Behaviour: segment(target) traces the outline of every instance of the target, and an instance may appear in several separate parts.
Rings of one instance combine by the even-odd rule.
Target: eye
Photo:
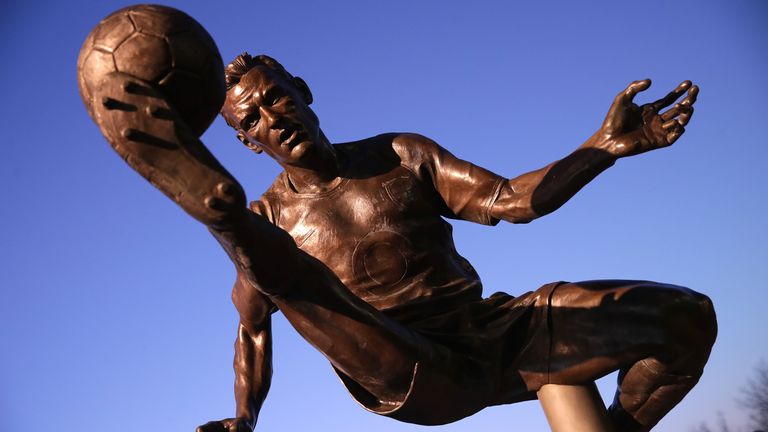
[[[260,116],[258,112],[253,112],[255,113],[250,114],[244,118],[241,124],[242,129],[247,130],[253,129],[258,123],[260,119]]]
[[[273,87],[266,91],[263,101],[265,105],[272,106],[277,103],[286,96],[286,95],[283,89],[279,87]]]

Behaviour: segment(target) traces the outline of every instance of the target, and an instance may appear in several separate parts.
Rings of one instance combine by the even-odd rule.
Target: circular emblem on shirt
[[[392,231],[376,231],[368,234],[357,243],[352,257],[355,276],[362,281],[367,281],[373,286],[390,286],[401,281],[407,272],[408,264],[406,252],[410,249],[410,242],[403,236]]]

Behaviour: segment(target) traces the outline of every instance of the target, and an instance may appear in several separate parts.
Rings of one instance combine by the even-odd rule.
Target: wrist
[[[238,407],[235,414],[236,418],[240,421],[246,423],[249,427],[253,428],[255,426],[255,422],[256,414],[251,407]]]
[[[581,145],[580,149],[598,150],[600,154],[605,156],[609,160],[611,164],[618,159],[629,155],[629,148],[623,143],[598,132],[597,132]]]

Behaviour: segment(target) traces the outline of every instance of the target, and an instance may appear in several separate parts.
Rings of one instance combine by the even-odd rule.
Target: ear
[[[263,149],[259,146],[255,144],[254,144],[247,139],[242,131],[237,132],[237,139],[247,146],[247,147],[253,151],[258,154],[262,153]]]
[[[297,76],[293,78],[293,82],[296,87],[301,93],[306,104],[309,105],[313,102],[313,97],[311,92],[308,86],[304,80]]]

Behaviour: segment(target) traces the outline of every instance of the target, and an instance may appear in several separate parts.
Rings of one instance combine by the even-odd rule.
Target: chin
[[[305,159],[307,155],[311,152],[313,145],[312,141],[308,140],[295,145],[291,150],[290,154],[292,159],[298,162],[302,159]]]

